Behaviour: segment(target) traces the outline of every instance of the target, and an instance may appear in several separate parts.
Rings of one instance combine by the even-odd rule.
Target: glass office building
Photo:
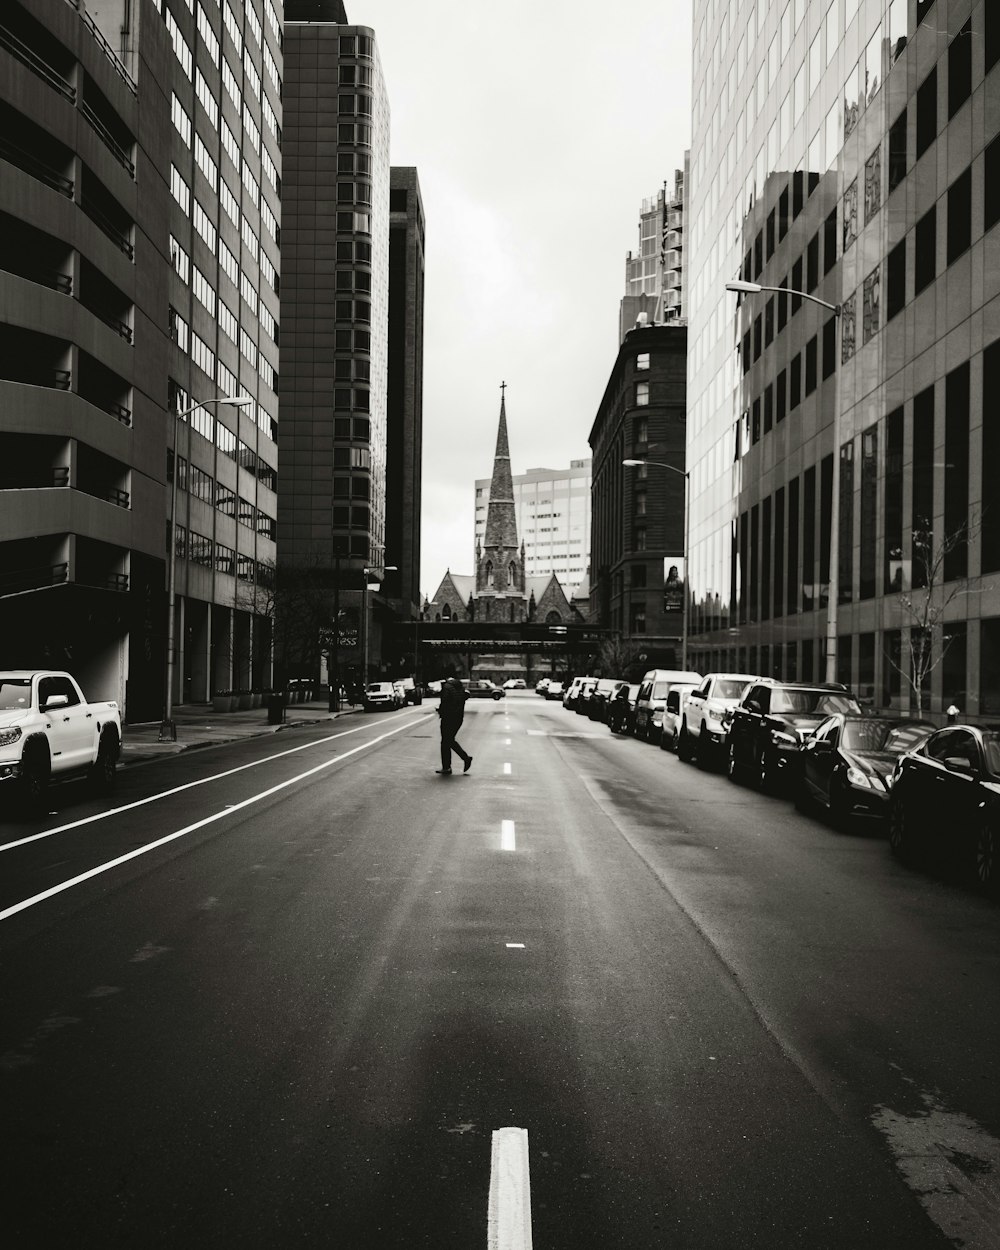
[[[718,0],[696,7],[689,229],[688,463],[691,467],[691,667],[755,671],[787,678],[818,679],[826,674],[827,625],[834,616],[836,675],[880,707],[915,707],[910,654],[927,648],[925,708],[938,711],[954,702],[970,716],[1000,712],[1000,522],[990,509],[990,481],[1000,460],[1000,441],[983,403],[1000,372],[1000,73],[1000,7],[980,0]],[[733,279],[778,289],[737,297],[724,289]],[[930,587],[933,611],[922,610]]]

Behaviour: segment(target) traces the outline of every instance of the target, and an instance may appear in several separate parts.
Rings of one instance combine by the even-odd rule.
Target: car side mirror
[[[964,757],[946,757],[944,761],[945,768],[950,772],[970,778],[974,778],[978,775],[977,770],[972,767]]]
[[[69,706],[69,699],[67,695],[63,694],[55,694],[50,696],[41,707],[41,711],[49,711]]]

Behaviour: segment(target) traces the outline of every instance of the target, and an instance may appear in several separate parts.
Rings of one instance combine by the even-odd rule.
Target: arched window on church
[[[442,620],[447,621],[451,619],[451,610],[449,605],[445,605],[442,612]]]
[[[488,561],[486,565],[486,587],[490,589],[494,589],[493,563]]]
[[[550,625],[556,625],[561,624],[562,618],[559,612],[552,610],[546,614],[546,623]]]
[[[508,568],[508,581],[507,583],[508,587],[513,587],[515,583],[516,567],[512,561]]]

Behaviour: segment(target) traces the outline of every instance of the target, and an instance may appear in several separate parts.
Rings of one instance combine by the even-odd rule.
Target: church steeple
[[[502,383],[499,422],[485,531],[481,552],[477,552],[477,591],[510,596],[524,595],[524,552],[518,541],[515,503],[509,450],[505,398],[506,383]]]

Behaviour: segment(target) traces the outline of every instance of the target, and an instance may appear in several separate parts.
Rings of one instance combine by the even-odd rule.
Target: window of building
[[[774,389],[773,384],[769,384],[765,387],[763,407],[763,431],[765,434],[772,429],[774,421]]]
[[[644,604],[631,603],[630,608],[630,632],[633,634],[644,634],[646,631],[646,613]]]
[[[774,324],[775,302],[773,295],[767,301],[765,305],[764,320],[764,346],[768,346],[773,342],[775,330]]]
[[[905,237],[889,252],[886,263],[886,322],[891,320],[905,307],[906,279],[906,239]]]
[[[980,499],[991,500],[1000,474],[1000,421],[984,421],[982,429],[981,478]],[[985,510],[984,523],[981,528],[981,568],[984,573],[1000,570],[1000,507],[992,504]],[[1000,391],[1000,339],[996,339],[983,350],[983,364],[982,397],[984,412],[990,397],[995,397]]]
[[[913,403],[913,434],[911,492],[911,534],[927,534],[931,532],[934,513],[934,450],[935,434],[934,387],[930,386],[915,396]],[[921,587],[926,585],[926,570],[921,562],[914,558],[911,567],[911,587]]]
[[[792,293],[790,297],[791,309],[791,315],[797,313],[802,303],[801,295],[793,292],[802,292],[803,286],[803,261],[801,257],[793,263],[791,282]]]
[[[984,157],[984,227],[988,232],[1000,219],[1000,135],[986,147]]]
[[[864,205],[865,225],[869,224],[874,218],[881,204],[881,144],[879,144],[865,163]]]
[[[837,210],[835,207],[824,221],[824,274],[828,274],[835,264],[837,256]]]
[[[786,415],[787,395],[787,375],[786,370],[781,370],[778,375],[776,380],[775,399],[775,416],[776,422],[780,422],[784,420]]]
[[[824,380],[832,376],[837,367],[836,354],[836,317],[832,317],[824,324],[823,331],[822,376]]]
[[[819,282],[819,236],[817,232],[810,240],[807,247],[806,290],[812,294]]]
[[[937,131],[937,72],[935,67],[927,76],[917,91],[916,100],[916,156],[918,160],[936,139]]]
[[[970,364],[966,361],[947,374],[945,381],[945,412],[944,539],[950,546],[945,555],[943,568],[944,580],[964,578],[968,570],[970,379]]]
[[[972,180],[971,181],[971,165],[950,186],[947,195],[947,263],[950,264],[966,251],[971,245]]]
[[[905,179],[907,164],[907,113],[905,109],[890,127],[888,145],[888,193],[890,194]]]
[[[805,352],[805,395],[809,395],[816,389],[817,381],[817,363],[818,345],[817,336],[813,335],[807,342]]]
[[[863,287],[863,342],[867,344],[880,328],[880,269],[877,265],[864,280]]]
[[[936,204],[932,206],[917,223],[915,230],[915,281],[914,292],[915,296],[927,287],[934,279],[936,271]]]
[[[948,50],[948,115],[951,120],[971,94],[972,88],[972,31],[970,17],[950,44]]]
[[[789,401],[789,407],[792,412],[799,405],[801,397],[802,359],[801,354],[797,354],[791,361],[790,370]]]
[[[650,366],[650,356],[649,352],[642,352],[637,354],[635,364],[635,368],[638,370],[648,370]]]

